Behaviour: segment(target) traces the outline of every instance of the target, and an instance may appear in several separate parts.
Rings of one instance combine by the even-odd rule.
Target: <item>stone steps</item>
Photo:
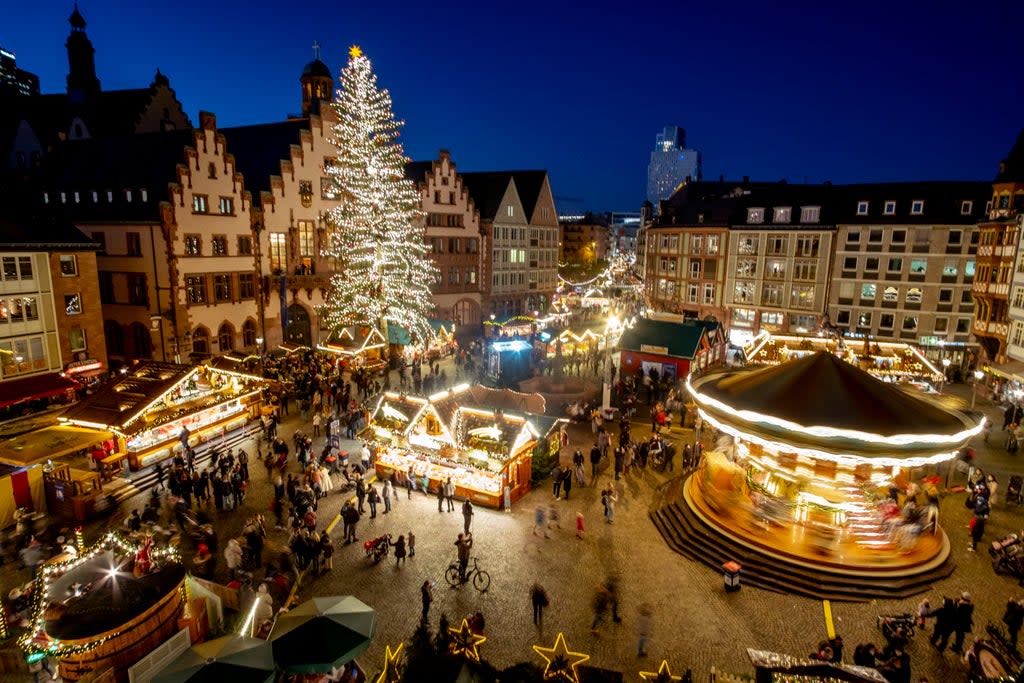
[[[682,555],[720,571],[723,563],[732,560],[742,565],[741,583],[775,592],[836,601],[859,602],[881,599],[896,599],[909,597],[929,590],[934,582],[949,576],[955,567],[946,551],[944,560],[910,569],[867,571],[848,570],[838,566],[831,567],[800,563],[754,544],[742,542],[718,530],[693,511],[683,497],[679,496],[675,501],[665,501],[650,513],[653,523],[671,548]]]

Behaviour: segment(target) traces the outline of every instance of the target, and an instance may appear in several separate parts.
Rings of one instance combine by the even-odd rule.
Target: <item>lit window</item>
[[[896,211],[896,202],[891,200],[884,203],[883,213],[886,215],[894,215]]]
[[[873,300],[876,295],[876,285],[871,283],[866,283],[861,285],[861,298],[866,299]]]
[[[791,207],[775,207],[774,210],[773,223],[789,223],[791,219],[791,215],[792,211]]]
[[[869,202],[865,201],[861,201],[857,203],[857,215],[867,215],[869,207]]]
[[[77,276],[77,263],[75,255],[60,255],[59,259],[60,265],[60,271],[62,276],[65,277]]]
[[[233,215],[234,213],[233,198],[229,197],[220,197],[219,202],[219,210],[221,215]],[[204,208],[201,212],[205,212],[205,205]]]
[[[747,221],[748,224],[760,224],[764,222],[764,208],[748,208]]]
[[[913,200],[911,206],[911,215],[919,215],[923,214],[924,200]]]
[[[964,200],[961,204],[961,215],[971,215],[973,208],[973,202],[970,200]]]
[[[197,194],[193,194],[193,213],[207,213],[208,209],[208,199],[206,195]]]
[[[64,295],[65,310],[67,315],[77,315],[82,313],[82,302],[80,294],[72,294],[68,295]]]
[[[807,206],[805,207],[801,207],[801,217],[800,219],[801,223],[818,223],[820,220],[820,207],[814,206]]]

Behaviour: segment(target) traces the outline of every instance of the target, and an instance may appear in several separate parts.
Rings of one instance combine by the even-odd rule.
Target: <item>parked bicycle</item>
[[[470,567],[468,565],[465,580],[460,575],[460,571],[458,562],[451,563],[445,573],[445,579],[452,587],[456,587],[465,583],[472,582],[473,587],[482,592],[486,592],[490,584],[490,576],[488,572],[479,568],[477,558],[472,558]]]

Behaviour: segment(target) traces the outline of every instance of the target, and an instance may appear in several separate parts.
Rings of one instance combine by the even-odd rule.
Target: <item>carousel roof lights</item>
[[[854,465],[869,465],[873,467],[882,467],[907,468],[937,464],[955,458],[959,450],[938,452],[926,457],[913,457],[903,458],[881,457],[875,458],[852,454],[833,453],[816,449],[806,448],[762,438],[753,434],[739,430],[716,419],[704,410],[699,408],[700,416],[717,429],[737,438],[743,439],[777,452],[803,454],[813,458],[840,463],[850,463]]]
[[[984,417],[974,427],[951,434],[899,434],[888,436],[856,430],[849,430],[819,425],[809,426],[751,410],[737,409],[696,390],[691,383],[691,376],[687,376],[686,381],[687,388],[696,402],[725,413],[749,423],[767,424],[785,430],[827,439],[837,438],[857,440],[875,444],[884,444],[896,446],[921,445],[949,445],[960,444],[981,432],[986,421]]]

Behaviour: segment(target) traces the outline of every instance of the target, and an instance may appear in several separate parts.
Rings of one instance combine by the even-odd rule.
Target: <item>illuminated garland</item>
[[[42,564],[38,573],[33,590],[33,601],[30,631],[18,638],[18,644],[27,656],[74,656],[86,653],[121,635],[123,632],[116,632],[81,645],[62,645],[59,640],[53,640],[45,633],[45,611],[50,580],[59,576],[110,549],[115,548],[123,554],[134,556],[144,545],[131,540],[118,530],[111,530],[87,550],[83,550],[76,556],[59,562],[49,561]],[[150,548],[151,558],[154,562],[167,561],[181,563],[181,558],[176,548],[172,546]]]
[[[485,320],[483,324],[488,326],[503,327],[509,325],[513,325],[516,323],[533,323],[538,322],[539,319],[528,315],[518,315],[501,322],[489,320]]]
[[[818,425],[812,426],[803,425],[778,417],[744,409],[737,409],[695,389],[691,382],[692,374],[686,377],[686,387],[697,403],[720,411],[745,422],[766,424],[791,432],[829,439],[838,438],[855,440],[875,444],[896,446],[923,445],[951,446],[955,444],[959,445],[981,432],[987,419],[983,418],[976,426],[950,435],[936,434],[899,434],[887,436],[856,430],[843,429]]]

